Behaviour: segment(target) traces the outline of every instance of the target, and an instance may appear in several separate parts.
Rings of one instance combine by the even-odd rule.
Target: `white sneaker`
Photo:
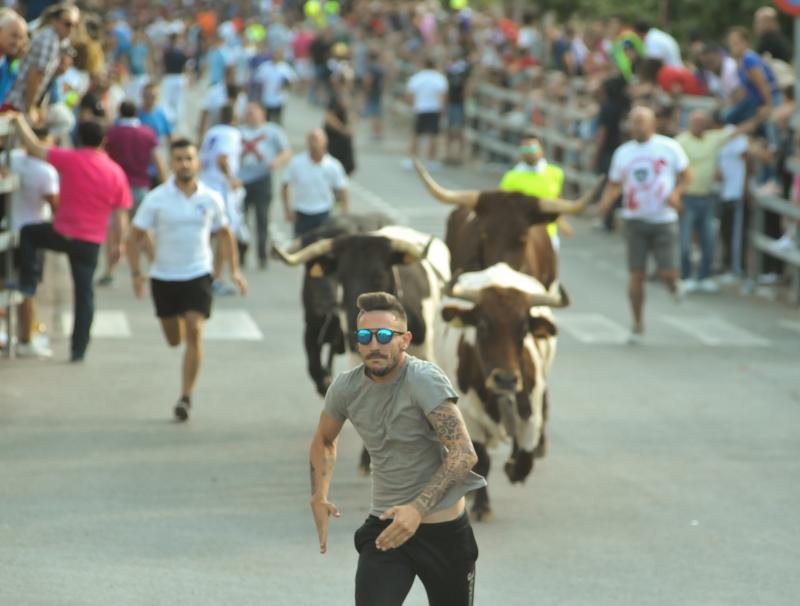
[[[643,333],[631,331],[628,336],[627,340],[627,344],[633,346],[642,344],[644,340],[644,335]]]
[[[715,293],[719,292],[719,287],[715,281],[711,278],[707,278],[700,281],[698,286],[700,290],[705,293]]]
[[[43,345],[33,342],[26,343],[18,343],[15,350],[17,357],[24,358],[50,358],[54,355],[51,349]]]
[[[679,284],[679,289],[682,295],[689,294],[698,290],[698,282],[695,280],[690,278],[683,280]]]
[[[731,286],[739,283],[740,278],[735,274],[729,272],[722,275],[718,279],[718,284],[722,286]]]
[[[758,277],[757,281],[758,285],[773,285],[778,283],[780,278],[777,273],[766,273],[768,274],[763,274]]]
[[[777,251],[790,251],[796,249],[797,245],[793,238],[790,234],[785,234],[780,238],[774,241],[772,245],[772,248]]]

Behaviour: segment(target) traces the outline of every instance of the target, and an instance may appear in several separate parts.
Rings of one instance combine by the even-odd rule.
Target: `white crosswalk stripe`
[[[718,316],[710,315],[666,315],[659,318],[662,327],[670,327],[674,335],[684,339],[688,337],[704,346],[713,347],[766,347],[772,344],[770,340],[733,324]],[[584,345],[618,345],[626,343],[629,338],[629,331],[623,324],[599,313],[566,311],[558,311],[557,322],[564,335]],[[265,338],[254,318],[244,309],[215,309],[205,327],[205,338],[209,340],[228,341],[261,341]],[[127,312],[120,310],[96,310],[92,330],[92,338],[132,338],[133,334]],[[64,312],[61,316],[61,329],[64,336],[68,336],[72,329],[72,312]],[[800,333],[800,322],[780,319],[777,324],[784,329]],[[659,328],[662,334],[663,341],[663,328]]]
[[[127,338],[132,336],[129,322],[125,312],[120,310],[97,310],[94,315],[91,332],[92,338]],[[71,334],[73,322],[73,316],[71,311],[62,312],[61,319],[61,328],[65,336]]]
[[[614,321],[600,314],[594,313],[560,312],[557,317],[557,324],[562,328],[572,337],[585,344],[622,344],[628,340],[629,331]]]
[[[714,347],[765,347],[770,345],[770,341],[734,325],[719,317],[711,315],[703,316],[662,316],[662,320],[680,331],[699,340],[703,344]]]
[[[205,326],[204,334],[206,339],[214,340],[263,341],[263,335],[255,321],[249,313],[242,309],[224,309],[222,310],[214,310],[211,317]]]

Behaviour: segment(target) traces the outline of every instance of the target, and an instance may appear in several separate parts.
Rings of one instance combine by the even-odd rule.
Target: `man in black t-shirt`
[[[459,164],[464,161],[465,147],[464,128],[466,123],[465,102],[472,66],[468,61],[459,58],[463,53],[458,49],[454,54],[454,61],[447,67],[446,76],[448,83],[448,97],[447,114],[448,118],[446,152],[446,159],[447,163]],[[455,153],[451,152],[455,146]]]
[[[328,64],[330,57],[333,41],[332,30],[327,28],[319,32],[309,47],[309,53],[313,64],[314,72],[314,76],[309,91],[309,101],[315,105],[324,105],[327,101],[331,72]]]

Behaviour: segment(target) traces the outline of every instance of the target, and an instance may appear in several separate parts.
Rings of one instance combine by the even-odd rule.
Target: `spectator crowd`
[[[464,2],[357,0],[342,2],[299,1],[152,3],[146,1],[55,3],[44,1],[0,8],[0,105],[23,126],[29,161],[17,156],[10,168],[21,177],[22,187],[8,198],[16,220],[5,228],[21,232],[25,224],[53,220],[54,230],[71,244],[40,237],[39,247],[73,250],[73,275],[83,290],[79,295],[83,331],[91,321],[91,275],[99,262],[92,247],[77,251],[72,223],[84,219],[69,206],[75,195],[74,175],[64,180],[63,167],[81,166],[80,157],[53,153],[51,149],[98,148],[98,141],[124,177],[129,189],[99,204],[89,240],[98,247],[108,237],[99,285],[110,284],[124,247],[127,208],[134,214],[149,190],[168,179],[166,148],[179,132],[199,143],[202,182],[219,193],[243,263],[251,249],[261,269],[267,267],[268,224],[275,171],[288,164],[281,192],[285,215],[299,233],[323,221],[336,203],[346,209],[346,178],[358,170],[354,126],[363,118],[376,145],[381,143],[386,112],[402,99],[415,117],[408,155],[426,155],[430,170],[467,161],[473,144],[465,135],[466,128],[482,128],[470,110],[478,104],[480,85],[490,84],[514,94],[480,99],[480,108],[501,114],[506,121],[493,132],[505,143],[535,151],[540,142],[530,140],[529,127],[544,127],[585,143],[578,150],[546,145],[550,161],[600,175],[612,172],[615,151],[631,138],[630,109],[641,105],[654,111],[657,134],[675,139],[687,155],[692,176],[679,209],[682,290],[715,292],[721,285],[747,282],[749,212],[755,192],[800,201],[800,184],[789,168],[799,148],[791,121],[795,103],[791,45],[772,6],[757,10],[752,23],[733,28],[720,40],[697,32],[681,43],[654,23],[615,16],[559,24],[550,14],[527,10],[515,20],[498,8],[481,12]],[[308,136],[309,152],[293,159],[281,124],[293,100],[302,97],[325,110],[321,123]],[[796,226],[769,212],[765,227],[777,250],[796,248]],[[196,82],[206,83],[199,124],[183,124],[188,92]],[[784,269],[779,259],[768,256],[763,267],[750,268],[763,284],[780,281]],[[598,225],[613,232],[623,197],[612,203]],[[21,345],[28,346],[34,309],[22,307]],[[551,122],[547,107],[579,109],[572,118]],[[78,335],[75,356],[82,357],[87,337]],[[218,295],[230,290],[220,279],[213,286]],[[39,273],[40,259],[31,257],[29,271]],[[254,212],[255,236],[248,229],[250,211]],[[99,131],[80,127],[89,122],[100,124]],[[98,233],[98,224],[110,225],[107,235]],[[61,173],[61,205],[55,169]]]

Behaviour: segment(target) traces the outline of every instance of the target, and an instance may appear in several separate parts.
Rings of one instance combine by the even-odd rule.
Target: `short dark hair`
[[[120,117],[125,118],[134,118],[137,114],[137,110],[136,106],[134,102],[126,99],[120,103],[119,109],[119,113]]]
[[[359,311],[358,318],[360,319],[363,314],[378,311],[393,313],[402,324],[407,324],[407,315],[400,301],[392,294],[385,292],[371,292],[362,294],[357,299],[356,305]]]
[[[170,152],[180,149],[191,147],[195,147],[196,149],[196,144],[191,140],[185,137],[181,137],[173,140],[170,144]]]
[[[219,122],[222,124],[228,125],[232,124],[235,114],[235,109],[232,103],[228,103],[221,108],[219,112]]]
[[[49,136],[50,132],[50,126],[46,124],[41,125],[31,129],[39,139],[43,139]]]
[[[745,27],[739,26],[733,26],[728,31],[728,35],[732,34],[736,34],[743,40],[748,43],[750,42],[750,32]]]
[[[426,57],[424,61],[424,67],[427,69],[435,69],[436,65],[436,60],[431,57]]]
[[[97,148],[102,144],[106,133],[106,127],[101,121],[94,119],[84,119],[79,122],[77,126],[77,140],[79,145],[88,147]]]
[[[639,34],[646,34],[652,28],[651,23],[645,20],[637,20],[634,26],[634,31]]]

